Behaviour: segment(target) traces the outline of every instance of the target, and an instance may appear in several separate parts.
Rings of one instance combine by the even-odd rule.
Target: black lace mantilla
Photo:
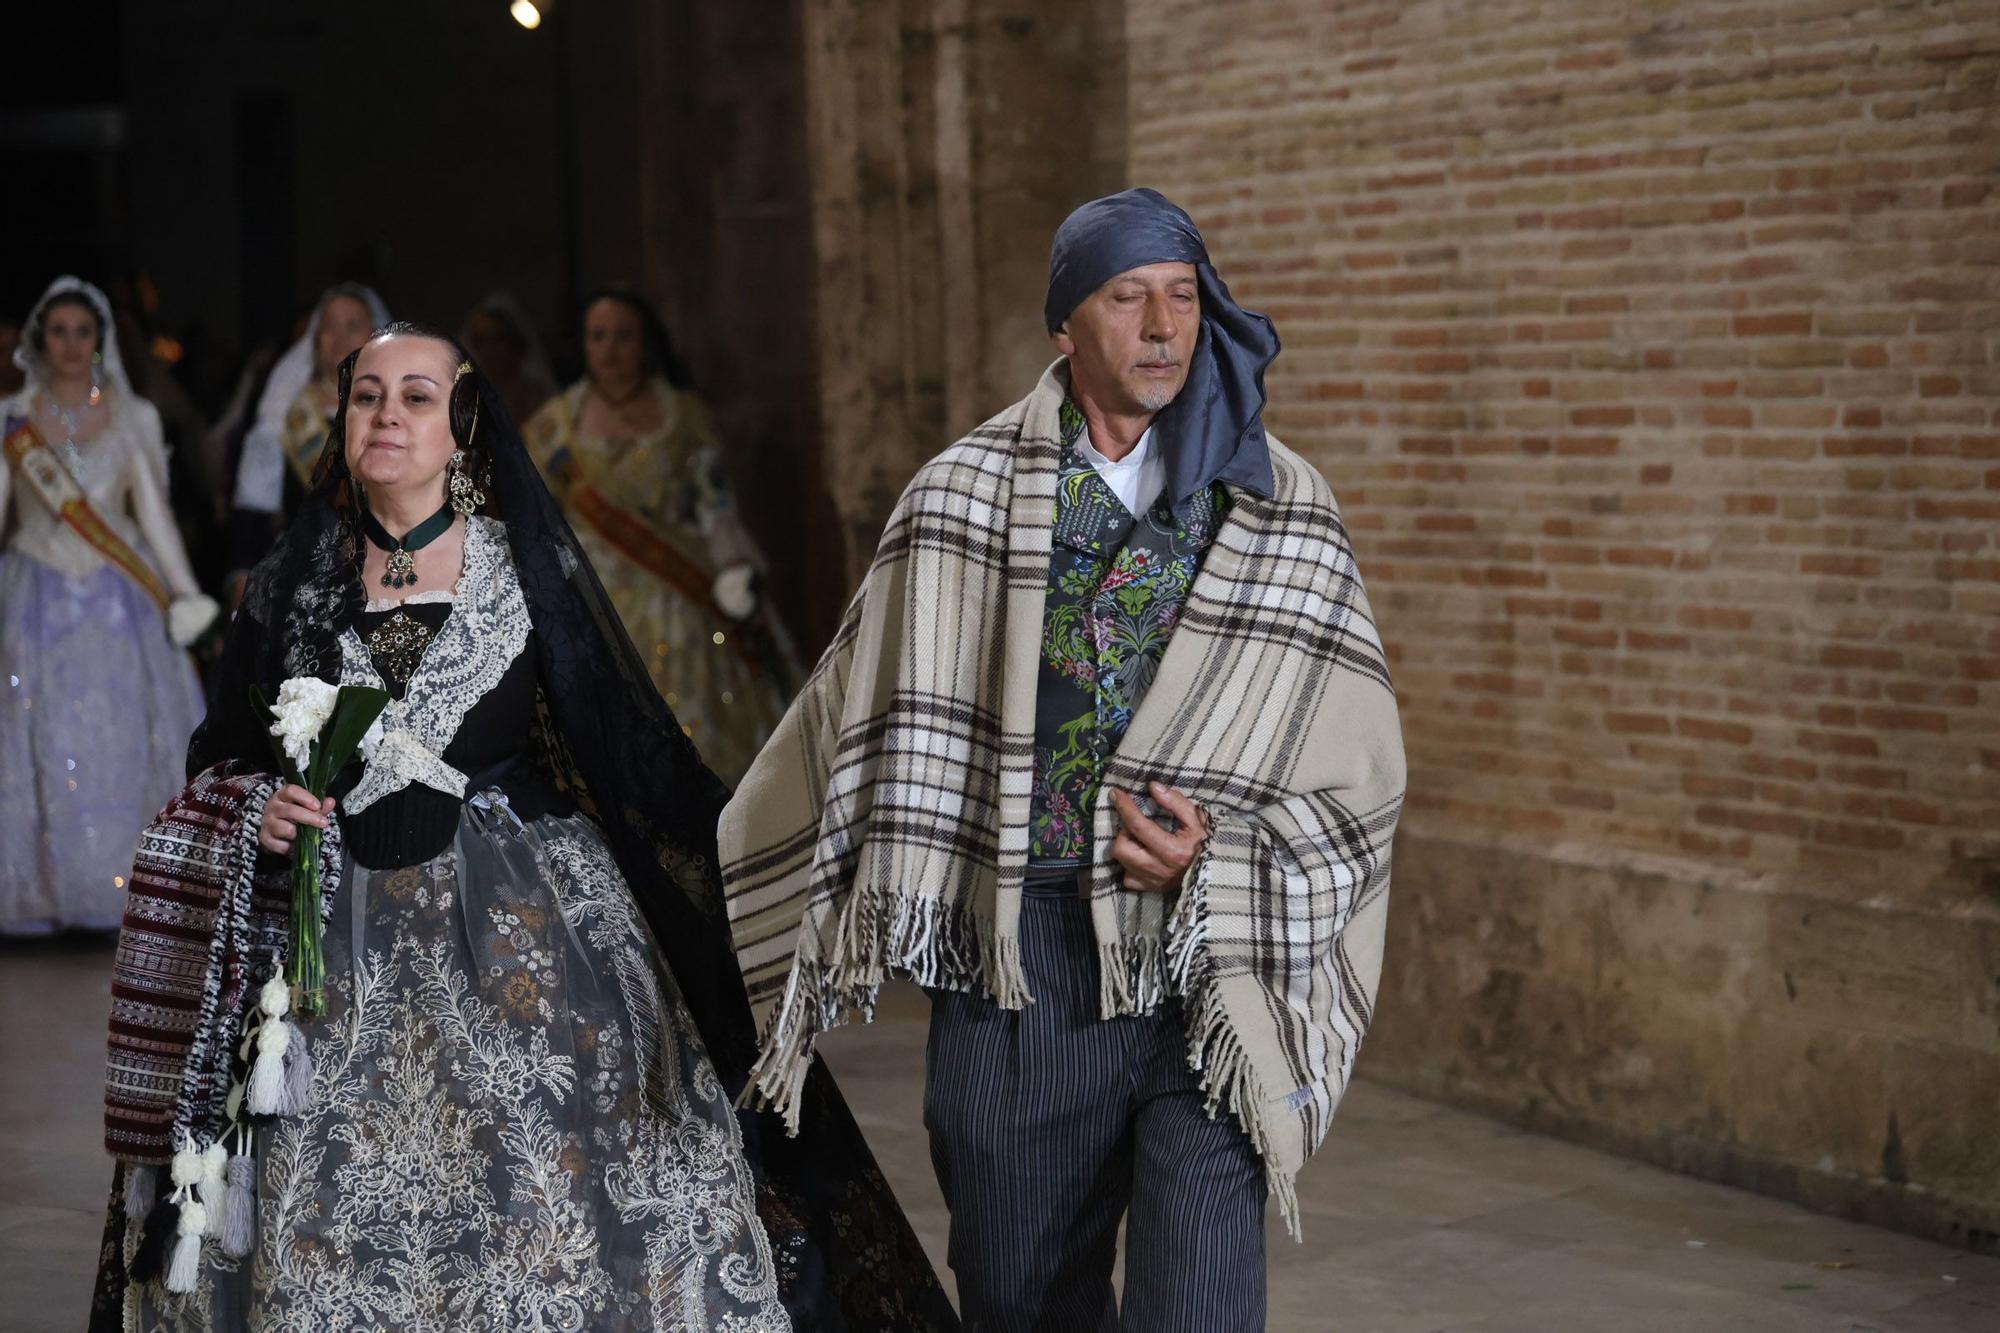
[[[734,1097],[744,1085],[756,1051],[754,1025],[723,912],[715,829],[729,790],[705,765],[662,698],[501,403],[484,376],[474,372],[453,387],[453,427],[488,500],[482,512],[501,521],[534,628],[540,748],[555,783],[596,819],[678,983],[718,1075]],[[824,1065],[816,1065],[809,1080],[808,1115],[796,1139],[765,1113],[740,1112],[773,1246],[793,1257],[783,1298],[797,1328],[818,1333],[886,1333],[959,1327],[937,1279]],[[340,404],[310,493],[295,520],[253,572],[228,636],[207,718],[189,745],[190,776],[230,757],[269,766],[271,740],[249,697],[253,684],[274,698],[282,680],[299,674],[337,682],[342,663],[339,639],[366,605],[343,430],[354,357],[340,370]],[[103,1305],[107,1290],[122,1290],[122,1273],[101,1279],[95,1325],[118,1312]],[[844,1296],[860,1286],[875,1294],[864,1311],[850,1309]],[[113,1226],[123,1220],[114,1189]]]

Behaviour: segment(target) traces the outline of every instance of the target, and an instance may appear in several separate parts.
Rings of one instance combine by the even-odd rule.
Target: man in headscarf
[[[1373,1009],[1404,764],[1390,675],[1333,496],[1318,472],[1265,433],[1263,373],[1279,350],[1270,321],[1235,304],[1188,216],[1153,190],[1132,190],[1082,206],[1056,234],[1045,317],[1060,357],[1031,394],[923,467],[895,509],[866,582],[810,684],[723,814],[721,853],[739,959],[765,1022],[755,1093],[793,1117],[814,1038],[900,976],[933,993],[925,1102],[934,1162],[952,1216],[950,1252],[968,1325],[982,1330],[1261,1329],[1265,1305],[1262,1212],[1267,1191],[1296,1233],[1295,1174],[1323,1138]],[[1110,1285],[1117,1227],[1130,1210],[1123,1313]]]

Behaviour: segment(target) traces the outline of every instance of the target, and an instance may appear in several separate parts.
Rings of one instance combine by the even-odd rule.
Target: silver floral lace
[[[524,826],[506,818],[499,799],[467,810],[452,849],[420,866],[371,871],[358,868],[349,907],[329,925],[329,1011],[303,1027],[315,1069],[311,1108],[259,1131],[256,1251],[239,1262],[208,1246],[195,1292],[172,1298],[151,1285],[135,1290],[130,1327],[150,1333],[255,1329],[268,1333],[345,1333],[384,1329],[472,1333],[789,1333],[739,1127],[682,999],[598,831],[585,818],[547,816]]]
[[[466,796],[467,776],[442,758],[469,710],[499,682],[528,641],[532,623],[507,545],[503,524],[496,520],[476,515],[468,519],[463,566],[452,611],[424,653],[400,699],[392,700],[382,716],[383,742],[343,805],[347,814],[355,814],[414,781],[452,796]],[[341,683],[382,687],[383,681],[357,631],[351,626],[341,634]]]

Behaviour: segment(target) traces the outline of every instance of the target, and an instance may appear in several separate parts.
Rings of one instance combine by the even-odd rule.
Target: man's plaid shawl
[[[754,1091],[792,1120],[815,1038],[858,1008],[867,1017],[888,978],[985,992],[1010,1009],[1028,1003],[1017,934],[1028,845],[1035,700],[1067,366],[1058,361],[1028,398],[979,427],[920,471],[893,512],[870,572],[825,656],[722,816],[721,856],[737,950],[764,1032]],[[1296,1231],[1295,1174],[1323,1139],[1370,1018],[1381,960],[1392,842],[1405,779],[1394,689],[1333,494],[1314,468],[1272,440],[1273,496],[1236,491],[1152,686],[1106,771],[1105,782],[1141,794],[1152,779],[1185,791],[1209,815],[1212,836],[1179,896],[1124,891],[1107,849],[1118,827],[1110,801],[1098,805],[1092,897],[1104,1016],[1146,1012],[1173,996],[1185,1003],[1190,1058],[1214,1107],[1227,1105],[1259,1149],[1279,1208]]]

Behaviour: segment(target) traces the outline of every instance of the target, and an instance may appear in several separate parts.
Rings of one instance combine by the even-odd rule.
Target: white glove
[[[167,615],[169,636],[176,645],[185,648],[196,642],[215,620],[221,610],[216,600],[204,594],[197,593],[175,599],[168,608]]]
[[[712,595],[718,607],[732,620],[741,621],[750,617],[757,609],[758,599],[755,587],[756,576],[754,568],[746,563],[741,563],[724,570],[716,576],[712,588]]]

